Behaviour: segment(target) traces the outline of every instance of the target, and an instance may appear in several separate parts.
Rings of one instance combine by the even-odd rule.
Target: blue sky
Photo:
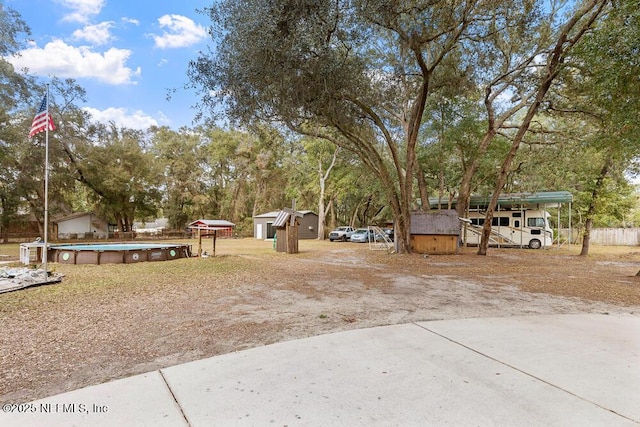
[[[196,101],[194,93],[181,89],[188,80],[186,74],[189,61],[197,58],[198,52],[211,43],[207,33],[208,17],[195,11],[212,4],[213,0],[159,0],[153,1],[123,0],[4,0],[5,6],[16,10],[31,29],[32,33],[28,46],[18,57],[8,59],[16,69],[26,68],[45,82],[53,75],[62,78],[74,78],[87,92],[87,102],[84,106],[96,120],[106,122],[111,121],[130,128],[145,129],[152,125],[167,126],[177,129],[182,126],[190,126],[194,113],[191,107]],[[168,88],[179,88],[170,101],[165,100]]]

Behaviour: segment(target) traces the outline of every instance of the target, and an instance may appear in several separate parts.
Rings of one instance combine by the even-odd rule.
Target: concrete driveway
[[[430,321],[341,332],[270,345],[193,362],[86,388],[21,405],[5,403],[0,418],[2,426],[67,426],[71,425],[184,426],[297,426],[413,426],[438,425],[509,426],[640,426],[640,315],[577,314]]]

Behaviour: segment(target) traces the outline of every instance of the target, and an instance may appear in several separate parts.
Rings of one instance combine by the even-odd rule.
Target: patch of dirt
[[[631,313],[640,316],[640,278],[634,275],[640,270],[640,250],[632,249],[582,258],[566,251],[542,250],[492,249],[486,257],[477,256],[474,249],[464,249],[461,255],[428,256],[416,255],[395,255],[369,250],[363,244],[300,241],[300,255],[263,254],[250,246],[262,243],[249,240],[223,242],[218,247],[233,246],[233,250],[211,259],[191,259],[152,264],[166,272],[152,280],[143,276],[135,286],[84,287],[74,279],[74,266],[58,266],[66,278],[61,284],[0,295],[0,361],[0,402],[19,403],[103,382],[198,359],[277,342],[343,330],[438,319],[570,313]],[[171,268],[194,268],[191,277],[173,276]],[[94,267],[125,270],[135,273],[137,266]]]

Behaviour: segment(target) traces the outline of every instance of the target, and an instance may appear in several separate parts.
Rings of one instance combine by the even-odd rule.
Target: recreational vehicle
[[[552,246],[554,239],[554,233],[549,220],[551,216],[545,209],[555,207],[558,211],[557,223],[560,227],[560,210],[563,205],[568,205],[569,221],[569,229],[571,225],[571,205],[573,198],[571,194],[565,191],[551,192],[500,194],[493,217],[489,245],[494,246],[539,248]],[[492,197],[475,195],[470,198],[465,217],[460,219],[462,225],[461,236],[461,243],[471,245],[478,245],[481,239],[482,229],[484,224],[486,211]],[[454,208],[456,203],[450,201],[446,203],[436,198],[429,198],[431,209]]]
[[[489,246],[510,246],[527,247],[534,249],[551,246],[553,242],[553,231],[549,223],[550,214],[546,211],[537,209],[523,209],[515,211],[496,211],[493,216]],[[463,222],[462,239],[464,243],[471,245],[479,245],[486,214],[481,211],[471,211]]]

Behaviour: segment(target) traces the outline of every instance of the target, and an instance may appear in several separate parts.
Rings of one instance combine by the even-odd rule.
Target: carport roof
[[[556,191],[554,192],[515,193],[505,193],[500,195],[498,199],[498,206],[511,206],[534,205],[556,205],[564,203],[570,203],[574,200],[571,193],[567,191]],[[471,196],[469,205],[473,208],[478,207],[484,207],[488,206],[491,199],[491,195],[486,196],[478,195]],[[439,198],[430,198],[429,200],[431,207],[436,207],[439,205],[446,205],[448,201],[444,200],[439,202]],[[454,200],[452,207],[456,204]]]

